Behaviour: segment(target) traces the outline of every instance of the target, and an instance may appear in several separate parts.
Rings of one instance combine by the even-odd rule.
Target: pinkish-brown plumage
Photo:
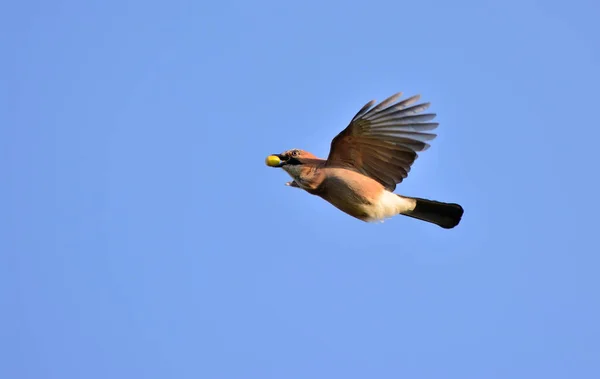
[[[279,166],[294,179],[286,185],[302,189],[309,193],[320,197],[349,215],[366,222],[379,221],[400,214],[432,223],[445,228],[452,228],[460,222],[463,212],[461,205],[451,203],[445,203],[419,198],[403,196],[393,193],[397,184],[407,177],[411,167],[417,157],[417,153],[427,149],[430,145],[425,142],[434,139],[436,135],[425,132],[435,129],[439,124],[430,122],[436,114],[421,114],[429,107],[429,103],[412,105],[420,99],[418,95],[395,103],[401,96],[401,92],[390,97],[374,107],[375,101],[368,102],[354,117],[349,125],[333,139],[328,159],[318,158],[311,153],[298,149],[289,150],[277,155],[281,161]]]

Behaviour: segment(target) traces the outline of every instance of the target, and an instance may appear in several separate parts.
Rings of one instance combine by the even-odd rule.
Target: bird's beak
[[[279,154],[272,154],[267,157],[265,162],[268,166],[273,167],[280,167],[284,165],[286,160],[288,158],[284,156]]]

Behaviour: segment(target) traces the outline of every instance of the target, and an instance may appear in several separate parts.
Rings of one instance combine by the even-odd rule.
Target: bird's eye
[[[298,150],[294,150],[292,153],[292,156],[296,157],[296,155],[297,157],[299,153]]]

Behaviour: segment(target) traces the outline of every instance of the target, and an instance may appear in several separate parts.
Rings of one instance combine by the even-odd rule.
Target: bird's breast
[[[319,196],[326,200],[339,209],[348,214],[362,220],[370,217],[370,209],[377,201],[384,189],[382,185],[373,179],[351,170],[335,168],[327,168],[325,172],[323,184]]]

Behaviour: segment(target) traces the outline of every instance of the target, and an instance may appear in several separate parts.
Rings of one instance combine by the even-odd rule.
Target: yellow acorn
[[[279,166],[281,162],[280,158],[274,155],[271,155],[266,158],[266,163],[268,166],[275,167]]]

